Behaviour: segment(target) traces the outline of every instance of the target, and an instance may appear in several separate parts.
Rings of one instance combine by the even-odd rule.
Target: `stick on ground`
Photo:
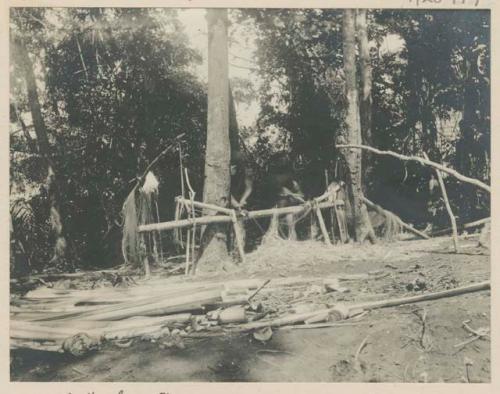
[[[367,344],[367,341],[369,337],[369,335],[367,335],[361,343],[358,348],[355,354],[354,361],[354,365],[357,371],[361,373],[362,372],[363,372],[359,358],[360,354],[363,349]]]

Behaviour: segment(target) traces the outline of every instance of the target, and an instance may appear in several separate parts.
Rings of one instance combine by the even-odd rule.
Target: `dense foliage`
[[[136,178],[153,158],[176,136],[183,134],[184,160],[188,162],[193,184],[199,189],[201,183],[206,115],[206,100],[204,88],[190,72],[190,64],[200,61],[199,55],[190,49],[172,10],[112,9],[68,9],[47,11],[42,25],[37,27],[40,33],[40,43],[35,42],[30,49],[37,66],[42,70],[40,85],[45,84],[44,116],[50,132],[55,165],[60,173],[62,194],[64,198],[63,218],[74,249],[83,266],[95,266],[120,263],[119,242],[121,236],[120,221],[121,207]],[[36,159],[18,134],[11,138],[12,180],[17,186],[22,177],[26,177],[22,183],[32,186],[38,184],[43,178],[36,170]],[[179,158],[175,152],[163,160],[157,172],[163,198],[170,200],[179,193],[178,170]],[[32,10],[22,10],[12,15],[13,34],[32,36],[26,21],[32,20]],[[14,91],[19,113],[27,110],[23,92],[19,89]],[[40,253],[30,259],[32,264],[42,264],[47,254]],[[43,222],[47,216],[43,209],[35,209],[37,222]],[[28,154],[26,158],[18,159],[21,150]],[[17,224],[13,229],[23,233],[30,230],[21,230]],[[57,35],[47,33],[55,27],[58,31]],[[13,63],[14,80],[17,68]],[[161,212],[163,218],[171,212]],[[37,194],[33,200],[44,198]],[[37,244],[45,245],[40,239]]]
[[[180,134],[184,163],[188,166],[194,188],[201,196],[206,128],[206,91],[191,67],[202,62],[201,56],[191,48],[174,9],[44,9],[11,9],[11,47],[23,41],[33,61],[43,114],[63,200],[62,217],[75,264],[85,268],[120,264],[121,207],[137,176],[163,148]],[[402,11],[380,10],[369,12],[368,26],[373,72],[373,144],[377,147],[420,156],[426,151],[432,159],[449,165],[466,175],[489,182],[490,146],[489,13],[485,11]],[[234,10],[233,21],[250,24],[258,39],[254,68],[264,83],[256,93],[250,81],[232,80],[235,101],[248,101],[257,93],[262,108],[254,127],[240,129],[256,171],[256,191],[252,197],[254,205],[265,205],[265,179],[274,161],[286,154],[290,159],[308,197],[321,193],[325,185],[325,169],[329,179],[342,178],[345,170],[334,146],[335,137],[344,129],[345,105],[342,46],[342,13],[337,10]],[[48,234],[48,204],[36,138],[33,133],[26,90],[18,58],[11,57],[11,201],[13,269],[18,271],[46,269],[52,241]],[[373,172],[365,187],[368,197],[412,222],[422,225],[429,221],[447,226],[443,202],[429,188],[432,172],[416,164],[405,164],[392,159],[370,156]],[[489,198],[475,189],[446,178],[453,209],[462,223],[489,215]],[[161,217],[172,218],[173,198],[180,193],[179,156],[176,151],[162,159],[155,172],[160,181]]]
[[[488,11],[403,11],[379,10],[369,13],[368,30],[370,39],[373,74],[373,104],[372,137],[374,146],[406,154],[422,156],[425,151],[431,159],[454,167],[466,175],[489,182],[490,142],[490,97],[489,62],[490,16]],[[342,49],[342,13],[337,10],[248,10],[243,15],[254,19],[259,33],[257,59],[264,78],[261,94],[262,108],[256,132],[264,141],[268,140],[269,128],[279,128],[283,149],[290,151],[294,162],[298,165],[304,183],[312,183],[308,189],[313,195],[324,187],[324,169],[328,170],[331,179],[344,177],[338,154],[332,149],[335,138],[344,128],[345,106]],[[366,185],[368,196],[416,224],[430,221],[443,225],[448,221],[438,188],[429,191],[432,171],[417,164],[403,163],[395,159],[372,156],[373,173]],[[466,222],[489,214],[489,198],[476,189],[450,179],[447,183],[455,212],[461,222]]]

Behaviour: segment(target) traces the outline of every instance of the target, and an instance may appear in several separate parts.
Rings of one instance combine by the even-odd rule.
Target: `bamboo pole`
[[[458,240],[458,234],[457,229],[456,220],[450,205],[445,185],[440,170],[435,170],[436,173],[446,207],[446,209],[450,219],[452,229],[454,248],[457,254],[459,249]],[[428,160],[428,155],[424,152],[424,158]]]
[[[352,144],[340,144],[335,146],[338,148],[345,149],[364,149],[375,153],[381,155],[386,155],[394,157],[404,161],[414,161],[418,162],[423,165],[427,165],[446,173],[462,181],[476,186],[490,193],[491,193],[491,187],[488,185],[476,179],[465,176],[456,171],[445,166],[420,157],[403,155],[390,151],[384,151],[368,146],[364,145]]]
[[[179,196],[180,197],[176,197],[176,201],[180,202],[188,206],[192,206],[204,209],[207,209],[230,215],[232,215],[233,211],[232,209],[217,206],[217,205],[200,202],[196,201],[192,201]]]
[[[147,300],[138,304],[131,303],[126,305],[121,304],[116,307],[108,308],[101,308],[91,311],[76,313],[62,314],[55,320],[72,320],[84,318],[95,320],[119,320],[135,316],[152,316],[159,315],[176,314],[184,312],[190,312],[194,310],[202,309],[203,305],[216,303],[222,301],[220,290],[207,290],[192,294],[184,295],[165,299],[161,298],[156,301],[147,302]],[[52,317],[48,319],[40,319],[37,321],[51,320],[55,319]]]
[[[384,214],[384,212],[388,212],[392,214],[396,219],[399,224],[404,228],[413,233],[425,239],[430,239],[430,237],[424,233],[414,228],[408,224],[404,222],[396,215],[391,212],[386,210],[378,205],[372,202],[365,197],[363,195],[362,200],[365,204],[373,209],[377,210],[380,213]]]
[[[189,198],[191,210],[191,218],[194,219],[196,218],[195,211],[194,201],[195,193],[190,182],[187,168],[184,168],[185,176],[186,183],[189,189]],[[188,232],[188,238],[191,231],[191,253],[192,267],[195,263],[195,256],[196,234],[196,223],[195,221],[192,227]],[[185,275],[188,275],[190,271],[189,256],[189,250],[186,250],[186,260]]]
[[[185,275],[188,275],[189,272],[190,262],[191,236],[191,229],[188,229],[187,234],[186,248],[185,259]]]
[[[189,218],[181,220],[158,223],[145,224],[138,227],[138,231],[142,232],[168,230],[196,225],[206,225],[216,223],[229,223],[233,221],[230,215],[214,215],[212,216],[204,216],[194,219]],[[253,211],[248,212],[248,215],[242,217],[243,220],[254,219],[272,216],[275,215],[297,214],[307,209],[306,204],[303,205],[279,208],[275,208]],[[335,203],[329,202],[324,202],[317,205],[321,209],[330,208],[336,206]]]
[[[330,221],[332,240],[334,244],[335,242],[335,229],[334,216],[333,209],[331,208],[327,210],[330,217]],[[327,190],[330,184],[329,180],[328,171],[327,169],[324,170],[325,176],[325,186]],[[333,196],[333,200],[336,200],[336,196]]]
[[[488,290],[490,289],[490,281],[485,281],[470,285],[452,289],[431,293],[408,297],[388,299],[389,300],[374,301],[352,305],[351,309],[364,309],[368,310],[388,307],[397,306],[419,302],[427,301],[450,297],[456,296],[479,291]]]
[[[349,311],[356,311],[369,310],[404,305],[414,303],[434,300],[456,296],[490,289],[490,282],[486,281],[471,285],[438,292],[419,295],[411,297],[397,298],[350,305],[346,305]],[[299,314],[292,314],[267,321],[260,321],[241,325],[235,329],[238,331],[245,331],[268,327],[276,327],[303,322],[309,319],[322,314],[328,314],[337,309],[333,307]]]

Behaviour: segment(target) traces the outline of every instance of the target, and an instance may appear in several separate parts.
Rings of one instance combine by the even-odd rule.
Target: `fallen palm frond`
[[[138,233],[139,224],[145,224],[140,221],[139,217],[145,218],[146,205],[138,204],[137,200],[138,198],[137,193],[142,184],[142,193],[147,195],[158,194],[158,182],[151,171],[158,161],[169,152],[177,146],[178,142],[185,134],[180,134],[175,138],[178,140],[169,145],[157,156],[149,163],[142,175],[138,177],[135,184],[125,201],[122,208],[123,224],[122,247],[122,252],[125,262],[138,265],[142,262],[141,247],[141,239]],[[153,213],[152,204],[150,200],[148,208]],[[147,201],[142,202],[147,204]]]
[[[25,347],[38,350],[65,351],[78,356],[97,349],[102,340],[126,339],[135,337],[156,338],[178,331],[178,327],[186,328],[183,332],[208,330],[215,325],[225,325],[226,329],[239,332],[302,323],[311,324],[345,320],[368,310],[451,297],[490,289],[490,282],[484,282],[448,290],[409,297],[385,299],[357,304],[338,304],[325,309],[324,304],[310,305],[307,311],[291,313],[287,309],[269,319],[263,319],[267,313],[248,323],[247,317],[256,316],[249,301],[258,291],[271,295],[280,288],[294,288],[313,283],[331,283],[333,279],[294,277],[290,278],[277,278],[272,280],[248,279],[223,282],[173,282],[166,286],[165,280],[152,280],[135,287],[123,289],[109,288],[90,290],[61,290],[45,288],[29,292],[22,305],[11,309],[10,335],[12,348]],[[339,275],[336,280],[370,280],[378,278],[369,274]],[[89,304],[85,302],[98,298],[107,299],[109,304]],[[44,306],[52,308],[57,312],[47,312]],[[70,310],[60,313],[56,311],[65,308]]]
[[[136,201],[136,192],[137,188],[134,188],[127,197],[122,208],[123,224],[122,247],[122,253],[126,264],[127,263],[135,263],[140,261],[138,223],[138,219]]]
[[[139,225],[155,223],[159,222],[157,202],[158,200],[158,181],[152,172],[147,173],[143,187],[135,187],[131,192],[125,201],[122,212],[123,222],[122,253],[126,263],[131,263],[138,266],[148,255],[152,255],[155,261],[159,261],[159,247],[161,249],[161,242],[159,232],[153,232],[146,234],[139,234],[138,229]]]

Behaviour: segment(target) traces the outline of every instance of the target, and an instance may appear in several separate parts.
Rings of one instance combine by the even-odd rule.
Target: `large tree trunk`
[[[224,207],[228,206],[230,199],[230,150],[229,127],[229,94],[228,71],[227,24],[227,9],[209,9],[207,13],[208,31],[208,116],[204,190],[204,202]],[[198,262],[198,268],[207,268],[211,269],[218,268],[229,260],[227,246],[227,226],[221,224],[208,226],[203,233],[201,248],[201,256]],[[206,212],[212,214],[216,212]]]
[[[32,117],[39,152],[47,169],[46,187],[50,206],[50,221],[55,242],[53,256],[50,261],[50,265],[66,268],[67,260],[67,244],[65,236],[63,234],[63,227],[60,214],[59,191],[56,175],[50,154],[50,147],[48,139],[46,126],[42,114],[38,96],[35,77],[32,63],[29,57],[28,52],[23,42],[15,41],[15,49],[17,53],[19,64],[22,67],[26,83],[28,101]]]
[[[346,120],[346,136],[341,136],[344,140],[354,144],[356,141],[361,142],[361,128],[357,74],[356,59],[355,10],[345,10],[343,20],[343,40],[344,71],[346,83],[346,93],[348,105]],[[369,221],[366,209],[362,202],[362,167],[361,152],[351,149],[345,153],[346,162],[349,168],[349,172],[350,196],[352,200],[351,209],[351,220],[353,224],[356,240],[361,242],[367,234],[371,241],[375,241],[374,233]]]
[[[372,124],[372,70],[370,53],[367,26],[367,9],[359,9],[356,18],[357,27],[359,51],[361,82],[360,116],[361,128],[361,132],[363,144],[372,146],[372,134],[371,130]],[[368,152],[363,152],[363,184],[365,192],[372,173],[372,155]]]

